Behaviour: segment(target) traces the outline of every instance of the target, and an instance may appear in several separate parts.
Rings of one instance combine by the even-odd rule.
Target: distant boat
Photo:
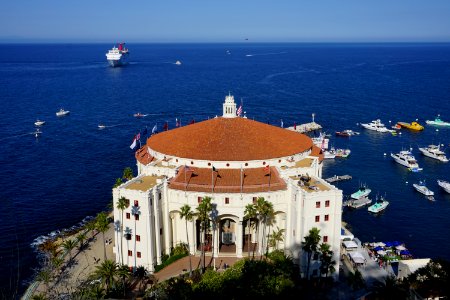
[[[71,112],[69,111],[67,111],[62,108],[57,112],[56,111],[56,116],[60,117],[63,116],[67,115]]]
[[[118,47],[115,47],[115,46],[106,53],[107,60],[109,64],[111,67],[115,67],[123,65],[128,63],[129,51],[126,47],[125,49],[125,43],[119,43]]]
[[[419,181],[419,184],[413,184],[413,187],[419,192],[428,197],[430,197],[434,196],[434,192],[430,190],[425,186],[425,182],[423,181]]]
[[[450,193],[450,182],[449,182],[442,180],[437,180],[439,186],[444,189],[447,193]]]
[[[36,126],[41,126],[45,124],[47,122],[38,119],[34,124]]]
[[[99,124],[98,127],[100,129],[104,129],[107,127],[105,125]]]
[[[182,64],[181,61],[178,60],[174,63],[177,65],[181,65]]]
[[[445,154],[446,153],[441,150],[440,149],[440,145],[430,145],[426,147],[419,147],[419,149],[423,154],[424,155],[438,160],[444,162],[448,162],[449,160],[446,156]]]
[[[355,199],[359,199],[365,197],[366,197],[370,194],[371,190],[365,186],[361,186],[358,191],[352,194],[351,193],[351,198]]]
[[[415,158],[410,151],[403,150],[398,153],[392,154],[394,153],[391,153],[391,157],[398,163],[408,168],[412,171],[415,172],[423,170],[419,167],[419,166]]]
[[[342,131],[337,131],[335,132],[336,136],[349,137],[354,135],[358,135],[360,134],[359,132],[355,132],[351,130],[344,130]]]
[[[139,112],[137,114],[136,112],[133,116],[137,118],[145,117],[146,115]]]
[[[380,119],[376,119],[378,120],[374,120],[369,123],[361,123],[360,125],[365,128],[371,130],[379,132],[391,132],[392,130],[387,129]]]
[[[430,125],[441,126],[450,126],[450,122],[446,122],[440,119],[440,115],[439,115],[434,119],[436,120],[426,120],[426,124]]]
[[[39,128],[32,134],[34,134],[37,139],[42,133]]]

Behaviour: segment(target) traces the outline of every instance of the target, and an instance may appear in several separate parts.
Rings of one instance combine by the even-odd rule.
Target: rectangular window
[[[139,215],[137,213],[135,216],[135,220],[138,221],[139,219]]]
[[[325,215],[325,217],[324,215],[325,221],[329,221],[329,215]]]
[[[136,241],[139,242],[140,242],[140,235],[136,235]]]
[[[326,200],[325,203],[325,207],[329,207],[330,205],[330,200]]]
[[[126,219],[130,219],[130,213],[126,213]]]
[[[134,206],[139,206],[139,204],[138,200],[134,200]]]
[[[160,199],[162,199],[162,194],[160,192],[158,195],[158,199],[162,200]]]
[[[129,207],[130,205],[130,200],[129,199],[125,199],[126,207]]]
[[[132,250],[128,250],[128,256],[132,256]]]
[[[252,201],[254,205],[257,201],[257,197],[253,197]]]
[[[320,216],[315,216],[315,222],[320,222]]]
[[[198,197],[198,203],[201,203],[202,201],[202,197]]]
[[[141,252],[137,252],[137,257],[140,258],[141,258]]]
[[[317,201],[316,204],[316,208],[320,208],[320,201]]]
[[[327,243],[328,241],[328,236],[323,236],[323,243]]]
[[[229,204],[229,199],[227,196],[225,199],[225,204]]]

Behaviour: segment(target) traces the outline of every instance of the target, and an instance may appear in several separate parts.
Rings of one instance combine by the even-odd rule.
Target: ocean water
[[[3,54],[0,58],[0,169],[2,176],[0,191],[0,231],[3,235],[0,245],[0,287],[3,292],[23,291],[25,282],[30,279],[36,266],[36,254],[30,245],[35,238],[55,230],[69,227],[105,208],[112,198],[111,187],[127,165],[135,168],[134,152],[129,149],[133,136],[147,125],[150,131],[156,123],[160,131],[166,120],[173,129],[177,117],[184,125],[193,120],[199,121],[221,114],[224,97],[230,92],[238,102],[242,101],[248,117],[277,126],[290,126],[311,121],[311,114],[315,112],[315,120],[324,126],[325,131],[332,134],[330,144],[336,147],[349,147],[353,152],[348,158],[324,161],[324,177],[346,174],[353,175],[352,181],[337,183],[347,196],[362,184],[367,184],[374,194],[384,195],[391,203],[385,212],[378,216],[370,215],[365,208],[353,211],[344,211],[343,218],[362,241],[402,240],[416,257],[450,258],[448,235],[450,224],[450,196],[438,188],[436,179],[450,180],[450,163],[445,164],[421,156],[416,147],[433,143],[443,143],[449,157],[450,129],[427,126],[422,133],[403,131],[401,136],[368,132],[356,124],[379,118],[388,125],[394,122],[433,119],[439,113],[444,120],[450,120],[450,44],[129,44],[131,62],[127,67],[113,69],[107,66],[105,53],[112,45],[93,44],[35,45],[1,45]],[[413,173],[389,159],[390,152],[413,148],[423,172]],[[426,178],[429,188],[435,191],[436,202],[430,202],[412,188],[412,183]],[[352,129],[362,132],[360,136],[339,139],[333,135],[335,130]],[[38,140],[31,134],[35,129],[33,124],[37,118],[47,121]],[[54,114],[62,107],[70,111],[70,115],[58,119]],[[132,116],[136,111],[149,115],[138,120]],[[96,128],[101,123],[109,127],[103,130]],[[174,64],[178,59],[183,63],[179,66]]]

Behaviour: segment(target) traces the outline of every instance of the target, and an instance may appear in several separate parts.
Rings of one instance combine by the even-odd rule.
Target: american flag
[[[136,140],[140,140],[141,134],[140,136],[140,131],[136,136]]]
[[[241,116],[242,112],[242,103],[237,110],[237,116]]]

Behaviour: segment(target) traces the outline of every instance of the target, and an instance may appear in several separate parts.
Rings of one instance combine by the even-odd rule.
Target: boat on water
[[[111,67],[117,67],[128,63],[129,51],[126,47],[125,49],[125,43],[119,43],[118,47],[115,46],[111,49],[105,54],[108,62]]]
[[[391,132],[393,131],[389,129],[385,127],[385,126],[381,121],[380,119],[376,119],[378,120],[374,120],[369,123],[361,123],[361,126],[369,130],[375,131],[378,132]]]
[[[420,147],[418,148],[422,153],[424,155],[431,158],[444,162],[448,162],[449,160],[446,156],[444,150],[443,152],[440,148],[440,145],[433,145],[433,144],[426,147]]]
[[[412,171],[415,172],[423,170],[420,168],[415,158],[410,151],[404,150],[403,150],[398,153],[391,153],[391,157],[398,163],[408,168]]]
[[[403,127],[401,125],[397,124],[390,127],[392,128],[392,129],[396,131],[401,129]]]
[[[450,193],[450,182],[449,182],[442,180],[437,180],[438,185],[442,188],[448,193]]]
[[[101,124],[99,124],[98,127],[100,129],[104,129],[107,127],[105,125]]]
[[[36,126],[41,126],[45,124],[47,122],[37,119],[35,123],[33,124]]]
[[[336,149],[335,152],[336,152],[335,156],[341,158],[346,158],[350,155],[351,151],[350,149]]]
[[[419,184],[413,184],[413,187],[419,192],[428,197],[430,197],[434,196],[434,192],[427,188],[424,181],[419,181]]]
[[[69,111],[67,111],[62,108],[57,112],[56,111],[56,116],[60,117],[63,116],[67,115],[71,112]]]
[[[441,126],[450,126],[450,122],[446,122],[440,119],[440,115],[439,115],[434,119],[436,120],[426,120],[426,124],[430,125]]]
[[[367,197],[370,194],[371,190],[365,186],[361,186],[358,190],[358,191],[350,195],[352,196],[349,196],[353,199],[359,199],[363,197]]]
[[[139,112],[137,114],[136,112],[133,116],[137,118],[145,117],[146,115]]]
[[[182,64],[181,61],[177,60],[175,63],[175,65],[181,65]]]
[[[325,150],[323,151],[324,157],[324,159],[334,159],[336,156],[336,152],[334,148],[329,149],[331,150]]]
[[[416,131],[421,131],[425,128],[417,122],[413,121],[415,122],[408,123],[404,122],[397,122],[397,125],[402,126],[400,127],[405,128]]]
[[[359,132],[355,132],[351,130],[345,130],[341,131],[337,131],[335,132],[336,136],[346,137],[355,136],[353,135],[357,135],[361,134]]]
[[[384,211],[389,204],[389,202],[383,198],[381,196],[381,198],[377,200],[374,204],[368,207],[368,211],[374,213],[378,213]]]
[[[325,179],[325,181],[326,181],[330,183],[331,183],[344,180],[348,180],[352,179],[352,176],[348,175],[343,175],[339,176],[337,175],[333,175],[335,176]]]
[[[36,138],[40,137],[41,133],[42,135],[42,130],[41,132],[39,128],[37,128],[37,130],[32,134],[34,134]]]
[[[320,148],[323,149],[328,149],[329,143],[329,138],[326,137],[326,134],[321,132],[318,137],[315,137],[311,138],[314,144],[315,145]]]

